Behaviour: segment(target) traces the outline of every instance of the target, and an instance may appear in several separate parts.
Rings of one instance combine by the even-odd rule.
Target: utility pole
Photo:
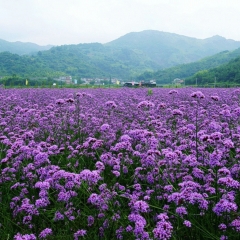
[[[196,79],[196,88],[197,86],[197,77]]]
[[[110,87],[111,80],[111,76],[110,74],[109,83],[109,89]]]
[[[216,78],[215,76],[214,87],[215,89],[216,86]]]

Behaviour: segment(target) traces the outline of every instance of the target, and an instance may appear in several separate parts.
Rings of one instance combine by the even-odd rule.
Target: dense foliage
[[[201,72],[199,71],[204,71],[221,65],[227,63],[235,58],[240,56],[240,48],[237,49],[233,51],[227,51],[221,52],[210,57],[207,57],[198,61],[192,63],[184,64],[179,65],[174,67],[161,70],[154,72],[145,72],[137,77],[138,80],[146,80],[155,79],[158,84],[167,84],[172,83],[172,81],[176,78],[184,79],[193,76],[192,80],[188,80],[187,83],[192,84],[196,82],[192,81],[196,78],[196,73],[200,74]],[[200,79],[199,83],[203,83]]]
[[[89,77],[109,78],[109,76],[127,79],[131,76],[137,75],[145,70],[153,69],[157,69],[157,64],[154,63],[141,57],[142,55],[127,49],[112,49],[109,47],[104,47],[102,44],[94,43],[92,44],[66,45],[64,46],[51,48],[51,50],[38,52],[36,55],[28,56],[21,56],[9,53],[8,52],[0,53],[0,75],[10,75],[15,74],[26,77],[38,76],[39,77],[54,77],[68,75],[76,77],[82,77],[91,78]]]
[[[240,89],[204,89],[200,91],[188,88],[179,90],[155,89],[151,90],[141,89],[93,90],[53,89],[0,89],[0,206],[0,235],[2,239],[91,239],[201,239],[239,239],[240,225],[239,209],[240,197],[240,126]]]
[[[65,82],[60,81],[58,82],[54,81],[52,78],[48,77],[49,78],[32,79],[28,79],[21,77],[18,76],[14,74],[11,76],[7,76],[0,79],[0,85],[2,85],[4,87],[25,87],[29,86],[33,87],[34,86],[43,87],[48,86],[46,87],[51,87],[53,84],[54,83],[61,86],[64,85],[66,85]]]
[[[240,82],[240,57],[236,58],[231,60],[231,61],[216,68],[208,69],[210,70],[199,71],[193,75],[193,76],[186,79],[186,84],[195,84],[196,78],[199,85],[208,84],[212,84],[215,82],[215,78],[216,78],[216,82],[221,83],[226,83],[230,84],[231,83],[235,83],[239,84]]]
[[[196,61],[208,56],[210,56],[225,50],[234,50],[240,47],[240,42],[232,40],[228,40],[222,37],[218,36],[214,36],[210,38],[204,39],[198,39],[184,36],[172,33],[150,30],[145,30],[147,31],[129,33],[111,42],[106,44],[106,46],[127,48],[133,50],[144,53],[147,57],[159,65],[159,69],[167,68],[181,64],[184,64]]]
[[[34,52],[47,50],[51,48],[52,46],[53,45],[41,46],[40,46],[34,43],[24,42],[16,41],[18,42],[9,42],[2,39],[0,39],[0,52],[4,52],[6,51],[10,52],[14,54],[22,55],[33,54]]]
[[[29,56],[20,56],[16,54],[12,54],[8,52],[2,52],[4,53],[0,53],[0,76],[19,75],[17,76],[24,77],[53,77],[64,76],[65,74],[64,72],[56,71],[50,68],[52,67],[48,65],[42,61],[36,58]]]
[[[136,79],[138,75],[148,71],[142,76],[147,79],[149,76],[153,76],[162,83],[171,82],[173,76],[182,77],[190,76],[198,71],[209,66],[204,61],[199,65],[187,66],[183,65],[168,71],[160,71],[151,75],[150,71],[156,71],[160,69],[167,68],[181,64],[185,64],[193,62],[224,50],[234,50],[240,46],[240,42],[230,40],[217,36],[203,40],[182,36],[175,34],[156,31],[144,31],[137,33],[130,33],[106,44],[95,43],[72,45],[66,45],[54,47],[46,51],[39,51],[32,55],[17,56],[12,50],[10,46],[4,49],[10,52],[2,52],[0,47],[0,76],[16,74],[22,77],[57,77],[63,75],[70,75],[74,77],[82,77],[91,78],[95,77],[104,78],[109,78],[109,76],[120,78],[124,80]],[[218,57],[219,61],[218,65],[228,58],[226,53],[226,56]],[[214,60],[215,64],[210,64],[213,68],[217,64]],[[21,49],[21,44],[18,48]]]

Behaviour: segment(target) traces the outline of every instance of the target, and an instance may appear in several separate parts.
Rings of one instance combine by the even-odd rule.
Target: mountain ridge
[[[48,45],[42,46],[35,43],[29,42],[22,42],[20,41],[10,42],[3,39],[0,39],[0,52],[4,52],[7,51],[14,54],[23,55],[31,54],[35,52],[47,50],[54,46],[52,45]]]
[[[174,33],[170,33],[154,30],[146,30],[141,32],[133,32],[125,35],[108,43],[103,44],[99,43],[83,43],[57,46],[53,46],[49,49],[41,51],[36,51],[32,54],[17,57],[13,55],[9,54],[0,53],[1,57],[0,66],[0,75],[17,74],[26,76],[33,75],[37,75],[47,73],[52,76],[61,74],[70,75],[78,77],[108,77],[110,76],[125,79],[135,78],[146,71],[154,71],[161,70],[183,64],[191,63],[226,50],[231,51],[240,47],[240,41],[229,40],[220,36],[215,36],[205,39],[199,39],[185,36]]]
[[[222,37],[214,36],[209,38],[203,39],[199,39],[178,34],[174,33],[169,33],[161,31],[153,30],[145,30],[141,32],[134,32],[128,33],[121,37],[106,44],[108,46],[114,46],[129,47],[129,46],[133,49],[141,49],[147,56],[156,61],[159,62],[160,67],[164,68],[169,67],[180,64],[193,62],[205,57],[210,56],[219,52],[226,50],[233,50],[240,47],[240,42]],[[154,49],[149,47],[145,42],[150,41],[151,45],[154,45]],[[162,52],[162,57],[158,54]],[[168,57],[171,56],[171,59]]]
[[[172,81],[176,78],[184,79],[189,78],[190,83],[192,80],[191,76],[192,76],[197,73],[204,70],[210,70],[219,67],[219,68],[240,56],[240,48],[239,48],[233,51],[223,51],[214,55],[204,58],[198,61],[186,64],[183,64],[162,70],[154,71],[147,72],[147,71],[137,77],[138,81],[144,80],[148,80],[155,79],[158,84],[167,84],[172,83]],[[196,76],[192,78],[195,78],[199,76]]]

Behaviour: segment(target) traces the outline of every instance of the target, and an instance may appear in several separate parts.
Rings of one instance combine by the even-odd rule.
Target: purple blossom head
[[[137,106],[137,108],[141,109],[141,108],[145,109],[143,108],[152,108],[156,105],[152,102],[150,101],[144,101],[140,102]]]
[[[100,130],[104,132],[110,129],[110,125],[108,124],[103,124],[100,128]]]
[[[126,232],[131,232],[133,229],[134,228],[130,225],[129,224],[126,228]]]
[[[104,104],[109,108],[112,108],[113,109],[117,107],[116,103],[113,101],[108,101]]]
[[[176,90],[171,90],[167,93],[171,95],[174,94],[178,94],[178,91]]]
[[[214,206],[213,211],[217,216],[221,216],[224,213],[236,212],[238,207],[237,204],[226,199],[220,199],[220,201]]]
[[[14,236],[14,240],[36,240],[37,239],[35,235],[36,234],[25,234],[23,235],[19,233],[18,233]]]
[[[86,235],[87,231],[82,229],[80,230],[79,230],[73,234],[74,238],[74,240],[78,240],[80,236],[81,237],[84,237]]]
[[[229,188],[238,189],[240,188],[240,183],[236,180],[235,180],[231,177],[222,177],[224,178],[220,178],[218,181],[218,184],[221,185],[225,186]]]
[[[48,190],[50,187],[50,183],[46,181],[42,182],[38,182],[35,184],[35,188],[40,188],[41,190],[44,189]]]
[[[227,227],[226,224],[222,223],[217,227],[221,230],[224,231],[228,228]]]
[[[167,106],[165,102],[164,104],[163,102],[159,104],[157,108],[160,110],[161,109],[166,109]]]
[[[129,136],[130,135],[125,134],[121,136],[120,140],[123,142],[126,142],[124,141],[129,142],[133,139]]]
[[[183,224],[187,227],[190,228],[191,226],[191,222],[187,220],[184,220]]]
[[[57,105],[63,105],[65,103],[64,99],[57,99],[56,102]]]
[[[228,236],[222,235],[220,238],[220,240],[227,240],[228,238]]]
[[[172,112],[173,115],[178,116],[182,116],[183,114],[183,112],[182,111],[178,109],[174,109]]]
[[[92,226],[94,223],[94,217],[92,216],[88,216],[88,226]]]
[[[219,99],[219,96],[215,95],[213,95],[212,94],[211,99],[215,101],[219,101],[220,97]]]
[[[229,139],[227,139],[223,141],[224,146],[229,149],[232,148],[234,148],[234,143]]]
[[[143,218],[140,214],[136,213],[131,213],[128,217],[129,221],[133,222],[137,223],[135,222],[140,222],[141,224],[141,225],[145,226],[147,223],[144,217]]]
[[[104,171],[105,167],[104,163],[100,161],[97,161],[95,165],[97,170],[101,171],[100,172]]]
[[[39,153],[35,155],[34,160],[35,160],[35,164],[36,166],[40,166],[45,163],[48,163],[46,164],[50,163],[49,159],[48,158],[48,154],[43,152],[39,152]]]
[[[191,97],[199,99],[201,99],[205,98],[204,94],[200,91],[195,91],[197,92],[193,92],[191,95]]]
[[[233,220],[230,225],[236,232],[240,232],[240,218],[236,218],[238,219]]]
[[[45,239],[47,236],[52,235],[53,231],[52,233],[52,229],[48,228],[47,228],[43,230],[42,230],[39,235],[40,240],[41,239]]]
[[[149,208],[149,206],[145,201],[139,200],[140,201],[136,201],[133,206],[134,210],[138,212],[148,212]]]
[[[94,184],[94,185],[98,183],[97,182],[101,179],[101,176],[100,176],[98,171],[95,170],[91,171],[87,169],[86,169],[82,171],[81,171],[79,175],[80,180],[81,180],[85,181],[91,185]]]
[[[172,234],[173,228],[172,224],[168,221],[167,222],[168,216],[167,218],[166,214],[161,214],[157,216],[160,221],[157,222],[156,228],[153,229],[153,232],[154,238],[159,240],[166,239],[166,240],[171,238]]]
[[[218,173],[221,177],[222,175],[229,176],[230,176],[231,173],[229,169],[225,167],[222,167],[224,168],[220,168],[218,171]]]
[[[64,215],[62,214],[58,211],[55,213],[54,221],[64,220]]]
[[[180,216],[182,217],[183,215],[187,215],[188,213],[186,208],[182,206],[181,207],[177,207],[176,209],[176,213]]]

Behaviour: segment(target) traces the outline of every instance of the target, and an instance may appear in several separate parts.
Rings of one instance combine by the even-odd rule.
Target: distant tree
[[[107,80],[101,80],[100,83],[106,85],[110,82]]]
[[[79,84],[83,84],[85,82],[79,77],[77,79],[76,77],[77,80],[78,85]]]

